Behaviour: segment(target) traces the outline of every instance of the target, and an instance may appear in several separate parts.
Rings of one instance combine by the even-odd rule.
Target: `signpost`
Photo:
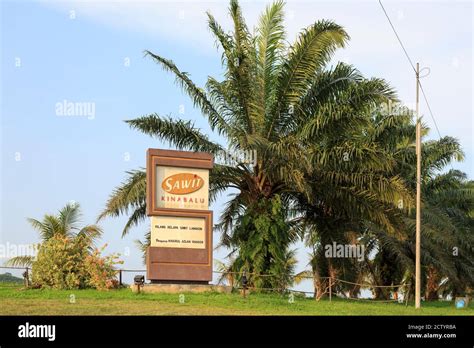
[[[146,257],[147,271],[147,278],[156,283],[207,283],[212,280],[212,211],[208,210],[209,206],[209,171],[213,166],[213,158],[211,154],[180,151],[153,149],[147,149],[147,214],[151,219],[151,238]]]

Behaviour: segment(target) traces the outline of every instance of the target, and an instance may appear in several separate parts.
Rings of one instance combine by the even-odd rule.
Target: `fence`
[[[324,284],[323,290],[316,296],[316,292],[310,292],[284,288],[261,288],[249,287],[245,285],[242,287],[238,287],[238,289],[249,290],[255,289],[256,290],[275,291],[284,292],[284,291],[298,293],[311,294],[318,299],[327,294],[331,302],[333,294],[334,293],[333,288],[339,284],[337,283],[349,284],[357,286],[361,289],[371,288],[372,289],[398,289],[394,291],[395,299],[377,300],[379,302],[399,302],[398,293],[402,288],[404,291],[404,301],[406,299],[406,304],[407,306],[411,284],[383,285],[375,285],[367,283],[360,283],[352,282],[332,277],[317,277],[318,281]],[[240,275],[242,276],[247,275],[255,277],[278,277],[278,275],[263,274],[259,274],[244,272],[219,272],[215,271],[212,273],[217,273],[227,275]],[[357,300],[366,300],[375,301],[371,298],[366,299],[362,298],[345,296],[344,299]],[[300,276],[297,278],[315,280],[314,276]]]
[[[329,301],[332,301],[334,287],[336,287],[338,283],[349,284],[363,288],[367,288],[374,289],[379,288],[383,289],[386,288],[399,289],[393,293],[398,294],[400,289],[406,290],[404,293],[405,306],[408,304],[409,293],[411,285],[407,284],[389,285],[377,285],[352,282],[332,277],[319,277],[318,280],[322,283],[324,283],[323,291],[318,294],[318,299],[327,294],[329,298]],[[234,284],[230,284],[233,288],[244,291],[243,292],[244,297],[247,290],[254,290],[283,292],[285,291],[293,293],[311,294],[316,297],[315,291],[311,292],[285,288],[259,288],[248,286],[246,276],[258,278],[259,277],[277,277],[277,275],[263,274],[258,274],[247,272],[227,272],[213,271],[214,274],[229,275],[241,275],[241,286],[234,286]],[[23,273],[25,287],[29,287],[29,275],[31,267],[0,266],[0,269],[15,269],[26,270]],[[123,273],[131,272],[136,273],[143,273],[147,271],[144,269],[117,269],[119,284],[123,286]],[[367,300],[381,302],[397,302],[399,298],[384,300],[378,300],[353,297],[347,297],[346,295],[345,299],[354,300]],[[314,280],[313,276],[300,276],[299,279],[309,279]],[[242,281],[244,277],[246,279]]]
[[[24,281],[25,286],[28,287],[29,285],[29,272],[31,268],[29,267],[25,267],[7,266],[0,266],[0,269],[23,269],[26,271],[21,275],[23,275]]]

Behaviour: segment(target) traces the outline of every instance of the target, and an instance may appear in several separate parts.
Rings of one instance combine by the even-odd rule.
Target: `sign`
[[[151,217],[151,247],[177,248],[205,249],[205,231],[206,227],[204,218],[188,217],[179,217],[163,216],[159,218],[157,217]]]
[[[156,195],[155,199],[157,208],[173,208],[184,209],[207,210],[209,205],[208,199],[209,193],[209,169],[199,169],[163,166],[158,165],[156,169]]]
[[[194,173],[178,173],[165,178],[162,182],[162,189],[166,192],[172,194],[180,195],[184,195],[192,193],[199,190],[204,185],[204,179],[198,175]]]
[[[209,171],[213,166],[213,158],[211,154],[168,150],[150,149],[147,152],[147,212],[148,216],[156,215],[161,209],[199,210],[203,211],[209,209]]]
[[[213,166],[213,158],[211,154],[180,151],[153,149],[147,149],[147,215],[150,216],[151,228],[150,245],[147,249],[146,261],[147,269],[147,278],[153,282],[191,282],[208,283],[212,278],[212,211],[209,211],[209,171]]]

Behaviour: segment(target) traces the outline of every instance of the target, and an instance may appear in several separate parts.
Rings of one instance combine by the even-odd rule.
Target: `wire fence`
[[[249,272],[233,272],[213,271],[213,274],[221,274],[221,280],[228,276],[240,276],[240,282],[235,279],[228,281],[230,286],[234,289],[241,291],[245,297],[247,291],[263,291],[285,293],[283,292],[311,295],[317,299],[319,299],[326,295],[328,296],[331,302],[333,295],[341,298],[350,300],[363,301],[392,302],[400,302],[399,297],[400,292],[404,293],[403,299],[408,303],[410,284],[382,285],[376,285],[368,283],[358,283],[332,277],[317,277],[317,280],[320,285],[319,291],[305,291],[293,289],[286,287],[275,288],[261,287],[256,287],[249,284],[249,279],[254,280],[258,278],[279,277],[279,275],[269,274],[261,274]],[[394,289],[392,294],[395,297],[391,299],[382,299],[364,298],[348,296],[342,291],[337,291],[337,286],[343,284],[353,285],[361,289]],[[30,285],[29,278],[31,267],[9,266],[0,266],[0,269],[9,269],[24,270],[23,275],[24,284],[27,288]],[[123,273],[145,273],[146,269],[117,269],[118,282],[121,286],[124,285],[123,278]],[[314,276],[298,276],[299,279],[306,279],[316,281]]]

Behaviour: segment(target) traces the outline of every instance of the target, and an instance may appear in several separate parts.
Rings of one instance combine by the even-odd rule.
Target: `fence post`
[[[332,279],[333,278],[329,277],[329,299],[331,303],[332,300]]]
[[[29,267],[26,267],[25,277],[25,281],[26,287],[29,287]]]
[[[409,297],[411,286],[411,282],[408,286],[408,289],[405,295],[406,297],[406,301],[405,305],[407,308],[408,304]]]
[[[246,274],[246,271],[244,271],[242,275],[241,282],[242,282],[243,290],[243,295],[244,299],[246,297],[246,293],[248,281]]]
[[[119,285],[122,286],[122,269],[120,269],[119,272]]]

